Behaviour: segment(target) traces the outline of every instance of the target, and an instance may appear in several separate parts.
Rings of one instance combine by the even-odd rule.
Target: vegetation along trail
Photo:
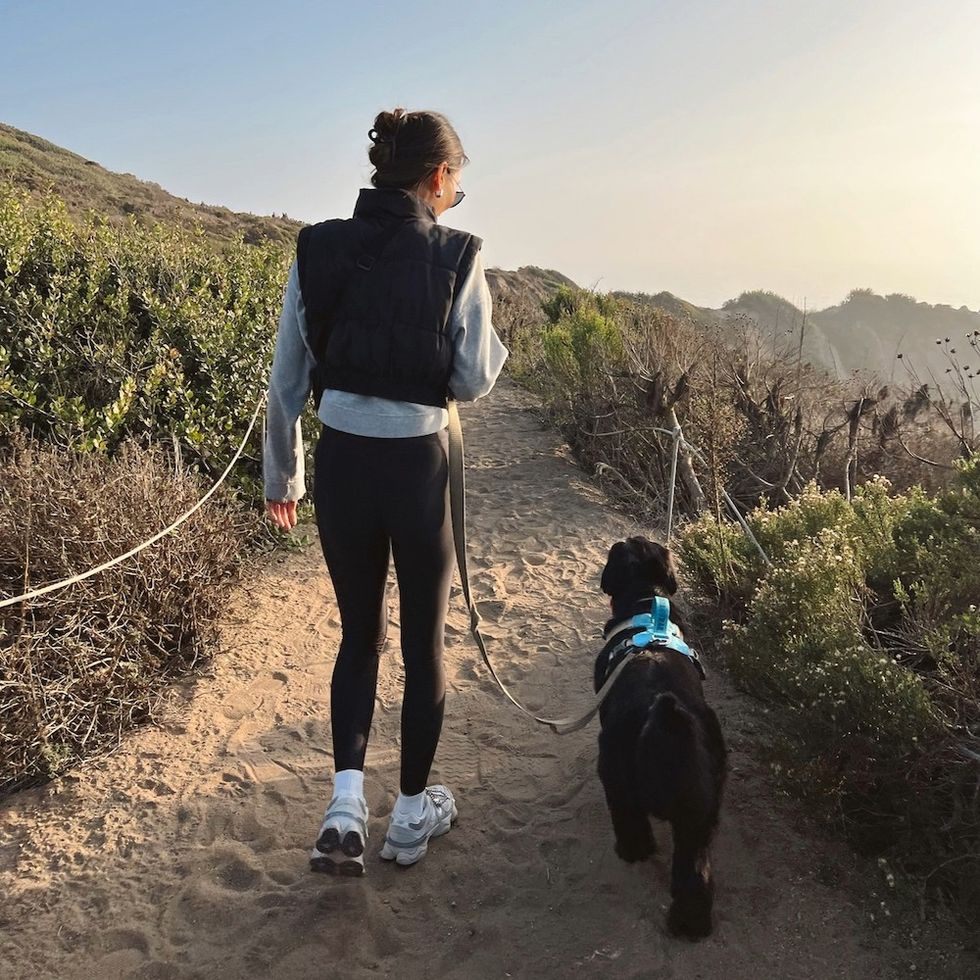
[[[329,681],[340,621],[314,532],[306,525],[307,545],[260,567],[236,592],[222,622],[222,649],[209,674],[170,688],[153,724],[127,736],[119,750],[47,785],[11,796],[0,807],[0,972],[6,979],[56,978],[429,977],[845,978],[976,976],[977,963],[917,932],[888,903],[888,885],[878,869],[821,836],[796,806],[777,794],[749,749],[766,733],[764,715],[709,665],[708,696],[719,711],[732,754],[727,798],[714,856],[718,884],[716,933],[698,945],[674,939],[663,928],[670,873],[663,854],[643,866],[626,866],[613,853],[611,830],[595,769],[596,724],[563,739],[529,725],[493,688],[467,634],[462,602],[456,593],[447,644],[448,709],[435,775],[457,790],[460,824],[411,870],[381,864],[376,855],[397,786],[400,675],[395,594],[365,782],[372,813],[366,878],[351,881],[310,874],[306,859],[330,790]],[[491,650],[503,677],[533,708],[556,714],[584,701],[606,608],[597,582],[609,543],[639,529],[614,511],[574,465],[553,431],[541,424],[528,397],[507,383],[467,413],[472,572]]]

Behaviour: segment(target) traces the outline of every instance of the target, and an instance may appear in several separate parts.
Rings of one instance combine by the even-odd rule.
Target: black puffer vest
[[[300,230],[297,247],[297,264],[310,345],[317,363],[310,378],[317,406],[324,388],[442,407],[446,407],[453,351],[448,322],[456,291],[463,282],[482,243],[476,236],[436,224],[434,211],[412,193],[397,189],[361,189],[352,219],[331,219]]]

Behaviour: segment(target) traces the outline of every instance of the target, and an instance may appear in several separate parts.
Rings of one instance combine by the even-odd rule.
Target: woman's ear
[[[439,164],[434,173],[434,193],[440,197],[444,195],[446,179],[449,172],[449,166],[447,160]]]

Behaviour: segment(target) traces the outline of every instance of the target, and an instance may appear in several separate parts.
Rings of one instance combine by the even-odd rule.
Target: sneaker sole
[[[316,843],[315,848],[326,855],[339,850],[348,857],[360,857],[364,852],[364,840],[359,832],[352,830],[347,832],[341,841],[338,829],[331,827],[325,830]]]
[[[336,828],[328,828],[317,841],[315,847],[316,854],[310,859],[310,871],[353,877],[363,876],[365,872],[363,859],[364,841],[357,831],[348,831],[342,840]]]
[[[437,826],[429,836],[417,847],[409,849],[390,847],[387,837],[380,853],[381,860],[394,861],[397,865],[405,867],[415,864],[427,853],[428,842],[433,839],[447,834],[458,819],[458,811],[454,804],[453,812],[449,820]]]
[[[310,869],[314,872],[351,877],[359,877],[364,876],[365,870],[362,858],[346,858],[330,855],[322,855],[310,858]]]

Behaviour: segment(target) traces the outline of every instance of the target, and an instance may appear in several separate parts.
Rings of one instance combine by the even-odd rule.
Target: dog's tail
[[[648,811],[663,819],[668,819],[683,791],[684,783],[697,768],[697,736],[695,719],[682,705],[674,694],[667,692],[659,695],[650,708],[648,716],[641,731],[638,746],[640,772],[647,774],[648,778],[641,780],[641,792],[648,798],[643,801]]]

